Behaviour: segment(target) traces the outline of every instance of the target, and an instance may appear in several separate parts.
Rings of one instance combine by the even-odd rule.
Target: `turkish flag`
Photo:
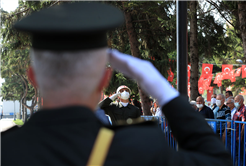
[[[174,75],[175,74],[171,71],[171,67],[168,71],[168,79],[167,80],[171,82],[173,81]]]
[[[209,87],[207,91],[207,101],[211,101],[211,97],[213,93],[213,87]]]
[[[205,81],[204,79],[202,86],[203,86],[203,90],[208,90],[209,87],[211,83],[212,79],[212,75],[213,77],[212,73]]]
[[[200,87],[198,88],[199,94],[203,94],[204,92],[203,87]]]
[[[222,73],[217,73],[215,79],[213,83],[216,84],[223,79],[223,77]]]
[[[236,73],[233,75],[236,77],[240,77],[242,69],[241,67],[239,68],[237,68]]]
[[[212,80],[213,74],[211,74],[207,79],[209,83],[210,86]]]
[[[211,76],[213,69],[213,64],[203,64],[202,67],[202,75],[204,78],[208,78],[210,74]]]
[[[230,73],[230,78],[231,76],[230,80],[231,82],[235,82],[236,80],[234,72],[235,74],[235,70],[232,70]]]
[[[223,63],[222,67],[223,79],[230,79],[231,78],[230,73],[232,71],[233,65],[224,65]]]
[[[202,76],[201,75],[198,81],[198,87],[202,87],[204,82],[204,77]]]
[[[246,65],[242,65],[242,70],[241,68],[242,72],[242,78],[245,78],[246,76]]]
[[[203,86],[202,85],[203,89],[203,90],[207,90],[209,87],[209,82],[206,80],[205,79]]]
[[[191,68],[190,64],[188,64],[187,69],[187,73],[188,79],[187,79],[189,83],[190,81],[190,72]]]
[[[222,81],[218,81],[217,85],[218,87],[222,86]]]
[[[187,88],[189,98],[190,96],[190,83],[188,81],[188,87]]]

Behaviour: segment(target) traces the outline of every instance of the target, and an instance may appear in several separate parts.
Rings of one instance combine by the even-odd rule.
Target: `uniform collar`
[[[80,106],[67,106],[69,107],[65,107],[53,109],[42,109],[37,112],[29,119],[27,123],[34,125],[40,125],[38,124],[45,125],[52,124],[67,123],[71,122],[72,123],[90,121],[96,121],[100,122],[96,117],[93,111],[90,109],[86,107]]]
[[[122,102],[120,102],[123,107],[126,107],[127,107],[129,103],[126,103],[126,105],[124,106],[125,103]]]
[[[120,108],[124,107],[121,102],[118,102],[118,107]],[[129,104],[125,107],[129,107],[130,104]]]

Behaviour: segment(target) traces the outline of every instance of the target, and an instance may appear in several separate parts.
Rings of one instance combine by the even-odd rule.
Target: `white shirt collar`
[[[125,108],[128,104],[129,103],[120,102]]]

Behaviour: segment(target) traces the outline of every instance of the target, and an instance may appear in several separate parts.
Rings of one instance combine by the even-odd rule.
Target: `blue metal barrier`
[[[243,135],[242,140],[237,138],[241,138],[241,136],[242,126],[246,124],[246,122],[228,120],[210,119],[206,119],[206,120],[208,124],[217,135],[221,138],[225,145],[225,147],[231,155],[233,161],[233,165],[236,166],[246,166],[245,160],[246,146],[246,125],[243,129]],[[174,148],[174,149],[178,150],[177,142],[172,134],[172,132],[165,117],[149,116],[140,116],[143,118],[148,121],[149,120],[154,120],[158,121],[162,131],[164,132],[165,136],[166,139],[170,147]]]

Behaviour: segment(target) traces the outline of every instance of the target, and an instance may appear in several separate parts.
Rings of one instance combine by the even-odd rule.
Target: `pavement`
[[[13,118],[9,119],[11,118],[7,118],[5,119],[1,119],[0,122],[0,132],[4,131],[16,125],[13,121],[14,119]]]

